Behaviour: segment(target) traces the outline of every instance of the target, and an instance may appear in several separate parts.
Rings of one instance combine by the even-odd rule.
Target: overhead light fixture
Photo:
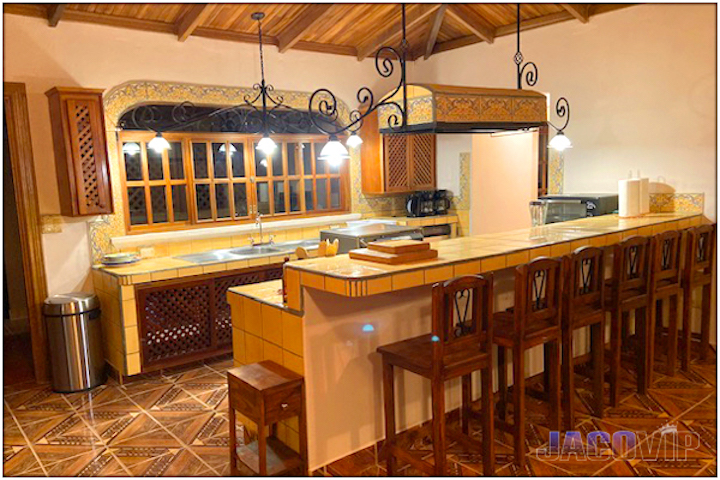
[[[348,138],[346,142],[346,145],[351,148],[355,148],[361,145],[363,142],[362,138],[356,133],[352,133]]]
[[[361,144],[362,140],[356,133],[362,125],[364,118],[371,114],[383,106],[393,107],[394,111],[387,118],[388,127],[396,133],[405,133],[407,128],[407,115],[408,109],[407,100],[406,61],[408,46],[406,34],[406,6],[403,2],[401,9],[402,38],[399,50],[389,46],[382,46],[375,52],[375,69],[382,78],[390,78],[396,69],[393,60],[398,61],[400,74],[399,82],[391,92],[376,101],[376,97],[368,87],[363,86],[356,92],[356,98],[363,107],[363,112],[357,109],[350,112],[348,125],[334,128],[340,113],[336,96],[327,88],[319,88],[311,94],[308,104],[309,117],[313,125],[320,131],[329,136],[329,141],[323,149],[332,162],[338,162],[345,158],[350,158],[347,149],[336,139],[340,133],[351,132],[346,144],[352,148],[356,147]],[[398,93],[402,93],[402,100],[393,99]],[[317,115],[312,114],[317,111]]]
[[[271,155],[276,150],[277,146],[275,142],[270,138],[268,134],[265,134],[258,143],[256,148],[267,155]]]
[[[157,132],[156,136],[148,143],[148,147],[158,153],[162,153],[162,151],[167,150],[171,148],[170,144],[163,136],[161,132]]]
[[[341,165],[343,161],[349,159],[349,153],[347,149],[338,139],[336,135],[331,135],[329,140],[322,149],[320,153],[319,158],[328,162],[328,164],[334,167]]]
[[[514,58],[517,70],[517,89],[523,89],[523,77],[528,86],[533,86],[537,83],[538,77],[538,68],[534,62],[527,62],[523,64],[524,57],[523,57],[520,46],[520,34],[521,20],[520,11],[521,5],[517,3],[516,27],[517,49]],[[572,142],[564,135],[564,130],[568,126],[570,117],[570,108],[568,100],[564,97],[560,97],[556,103],[555,108],[556,114],[561,118],[566,118],[563,126],[559,128],[548,120],[547,123],[556,130],[556,134],[548,144],[549,147],[561,152],[568,148],[572,148]]]
[[[231,142],[229,150],[230,154],[236,153],[237,151],[237,149]],[[219,153],[224,153],[226,152],[226,148],[225,144],[223,144],[218,148]]]
[[[135,142],[129,142],[123,144],[122,150],[124,154],[132,156],[136,155],[141,152],[141,148],[139,144]]]

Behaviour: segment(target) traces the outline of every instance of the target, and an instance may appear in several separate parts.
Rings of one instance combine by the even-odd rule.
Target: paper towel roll
[[[640,178],[640,214],[646,214],[650,212],[649,189],[649,178]]]
[[[626,180],[620,180],[618,183],[619,205],[619,217],[631,217],[640,216],[641,206],[640,197],[641,181],[638,179],[630,179]]]

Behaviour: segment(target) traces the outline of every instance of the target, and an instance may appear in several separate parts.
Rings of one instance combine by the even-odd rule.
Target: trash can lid
[[[100,308],[98,296],[92,293],[80,292],[73,292],[71,293],[54,295],[46,299],[43,306],[43,314],[51,316],[58,316],[73,315],[91,311]]]

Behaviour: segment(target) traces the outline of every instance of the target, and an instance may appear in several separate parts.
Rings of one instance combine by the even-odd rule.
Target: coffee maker
[[[430,216],[435,214],[435,209],[434,192],[422,191],[420,192],[414,192],[407,198],[406,208],[409,217],[417,217]]]
[[[434,209],[434,215],[447,215],[451,205],[451,194],[446,190],[438,190],[433,193]]]

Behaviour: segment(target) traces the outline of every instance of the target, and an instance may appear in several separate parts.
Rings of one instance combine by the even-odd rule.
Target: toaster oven
[[[556,194],[539,197],[547,206],[546,224],[572,220],[580,218],[591,217],[609,214],[618,210],[618,194]]]

